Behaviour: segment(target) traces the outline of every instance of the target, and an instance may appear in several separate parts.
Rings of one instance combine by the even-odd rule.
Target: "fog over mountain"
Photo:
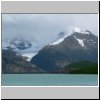
[[[2,36],[3,40],[8,38],[12,38],[17,36],[25,38],[33,41],[34,39],[37,40],[41,40],[41,42],[46,42],[48,43],[55,38],[57,34],[61,32],[65,32],[69,34],[73,32],[71,32],[74,26],[75,27],[80,27],[81,29],[85,29],[92,30],[90,31],[96,35],[97,35],[98,27],[97,22],[98,24],[98,15],[96,14],[2,14]]]
[[[97,63],[98,61],[98,15],[96,14],[2,14],[2,58],[3,64],[2,62],[3,69],[2,73],[32,73],[36,72],[38,73],[42,72],[51,73],[73,73],[73,67],[75,69],[74,73],[98,73]],[[88,65],[89,67],[82,68],[80,67],[83,63],[87,66]],[[76,67],[75,63],[78,63],[80,66]]]

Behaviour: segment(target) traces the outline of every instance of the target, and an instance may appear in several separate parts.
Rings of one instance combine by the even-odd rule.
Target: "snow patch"
[[[26,53],[21,55],[24,57],[25,57],[29,58],[26,60],[29,61],[36,55],[38,54],[36,53]]]
[[[76,27],[73,29],[73,32],[78,32],[79,34],[82,30],[80,28]]]
[[[89,34],[91,33],[87,30],[84,30],[77,27],[75,27],[74,29],[73,27],[73,32],[74,32],[85,34]]]
[[[50,44],[48,45],[56,45],[64,41],[65,38],[69,36],[67,35],[65,35],[65,36],[61,38]]]
[[[84,47],[85,46],[83,40],[81,39],[77,39],[77,41],[78,41],[80,45]]]
[[[84,31],[84,34],[91,34],[87,31]]]
[[[21,40],[17,40],[13,42],[17,43],[15,44],[20,44],[20,42],[23,42]]]
[[[83,48],[85,46],[83,40],[81,39],[76,38],[76,36],[74,36],[74,37]]]

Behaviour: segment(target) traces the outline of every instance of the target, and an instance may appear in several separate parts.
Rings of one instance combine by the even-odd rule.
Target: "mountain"
[[[24,50],[32,47],[32,45],[29,41],[21,39],[20,39],[14,38],[16,39],[12,39],[10,42],[10,46],[13,50],[14,49]]]
[[[73,29],[73,31],[71,35],[67,35],[63,33],[61,33],[61,37],[56,40],[43,48],[43,49],[40,50],[38,54],[34,56],[31,60],[31,63],[34,64],[42,69],[47,71],[48,72],[57,72],[61,71],[64,67],[65,65],[69,65],[69,64],[77,62],[86,61],[97,62],[98,60],[98,37],[94,35],[88,30],[83,30],[78,28],[74,28],[76,29]]]
[[[27,73],[29,74],[30,73],[40,73],[44,71],[42,70],[35,65],[31,64],[30,62],[26,61],[26,57],[20,56],[22,55],[17,55],[16,52],[9,48],[10,49],[4,50],[2,50],[2,73],[5,74],[12,74],[12,73],[16,74],[20,73],[18,74]]]
[[[38,41],[35,39],[29,40],[25,39],[22,37],[16,37],[18,36],[15,37],[10,39],[6,39],[2,41],[2,49],[7,50],[9,48],[10,48],[18,54],[22,55],[23,57],[27,57],[28,58],[27,61],[31,61],[29,60],[38,53],[38,52],[42,47],[42,46],[39,41]]]

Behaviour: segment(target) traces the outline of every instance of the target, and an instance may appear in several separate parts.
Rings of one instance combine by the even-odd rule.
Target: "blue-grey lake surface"
[[[86,74],[2,74],[2,86],[97,86],[98,84],[98,75]]]

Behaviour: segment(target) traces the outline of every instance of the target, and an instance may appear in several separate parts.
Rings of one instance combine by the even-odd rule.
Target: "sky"
[[[35,40],[35,39],[43,41],[49,41],[57,36],[57,34],[61,32],[65,32],[67,34],[72,34],[73,29],[74,27],[78,27],[85,30],[85,29],[90,30],[93,34],[98,35],[98,15],[96,14],[2,14],[2,38],[4,39],[18,37],[22,37],[31,40]]]

